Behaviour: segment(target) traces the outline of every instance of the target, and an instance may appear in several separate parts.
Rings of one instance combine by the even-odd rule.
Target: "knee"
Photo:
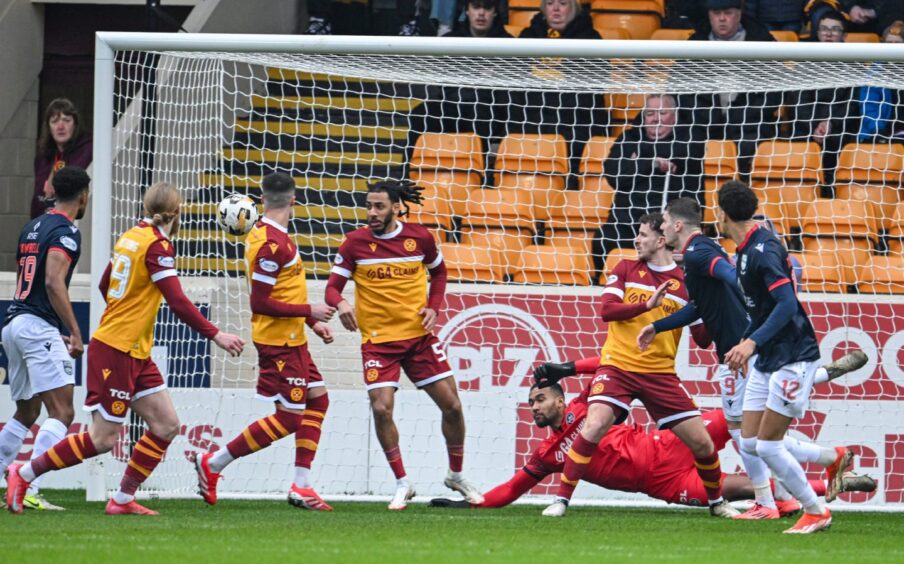
[[[119,435],[119,427],[115,430],[107,429],[102,430],[94,428],[89,431],[89,433],[93,444],[97,453],[100,454],[111,451]]]
[[[393,417],[393,407],[386,402],[376,401],[371,404],[373,415],[376,421],[380,422],[387,421],[391,421]]]
[[[167,441],[171,441],[178,435],[180,428],[180,422],[176,416],[163,421],[155,422],[155,424],[150,426],[150,431],[155,435]]]
[[[694,438],[687,446],[690,448],[695,457],[706,457],[711,456],[715,450],[714,444],[708,434],[704,437]]]
[[[588,414],[581,432],[582,436],[593,442],[598,442],[606,433],[614,420],[614,416],[610,408],[598,405],[594,407],[601,407],[601,409],[591,409]]]
[[[41,405],[39,404],[35,406],[19,406],[14,414],[14,418],[20,422],[24,427],[29,428],[34,424],[40,415],[41,409]]]
[[[756,452],[759,457],[765,460],[778,454],[782,448],[784,448],[782,441],[775,441],[757,440],[756,447]]]
[[[67,427],[71,424],[74,418],[74,408],[70,405],[66,405],[60,406],[48,410],[48,417],[59,421]]]
[[[450,402],[443,406],[441,410],[444,418],[447,419],[463,419],[462,406],[460,399],[456,398]]]
[[[739,446],[742,452],[749,455],[754,456],[759,456],[758,453],[757,444],[758,442],[756,437],[744,438],[746,437],[740,437],[739,442]]]

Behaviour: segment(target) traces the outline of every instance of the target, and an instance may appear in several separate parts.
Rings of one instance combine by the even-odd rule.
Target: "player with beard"
[[[93,413],[93,419],[88,431],[62,439],[39,457],[24,465],[10,465],[7,475],[7,509],[13,513],[21,513],[28,483],[47,472],[75,466],[88,459],[110,451],[119,437],[130,407],[148,424],[148,429],[134,446],[119,488],[107,504],[106,513],[112,515],[158,515],[134,501],[135,492],[162,460],[170,443],[178,434],[180,423],[163,377],[151,357],[155,324],[161,301],[165,298],[172,312],[184,322],[233,356],[241,353],[244,343],[240,337],[220,331],[204,317],[184,293],[178,279],[173,245],[170,239],[178,231],[180,200],[179,190],[171,184],[159,182],[149,188],[144,197],[145,218],[122,235],[114,246],[112,258],[100,281],[100,290],[106,301],[106,308],[88,349],[87,394],[85,409]]]
[[[408,182],[385,181],[369,185],[366,199],[367,225],[348,234],[338,250],[325,292],[326,304],[336,307],[343,326],[350,331],[360,330],[365,385],[369,395],[377,437],[397,481],[395,494],[389,506],[390,510],[403,510],[416,492],[405,471],[399,446],[399,434],[393,419],[394,395],[399,386],[400,369],[404,369],[407,376],[417,388],[425,391],[440,409],[450,468],[443,484],[476,503],[483,500],[479,493],[462,475],[465,423],[453,373],[439,342],[432,332],[444,297],[447,275],[442,256],[431,233],[421,225],[400,222],[399,218],[407,213],[409,204],[420,204],[422,189]],[[350,278],[355,281],[355,307],[341,297],[341,293]],[[429,293],[427,289],[428,271],[430,276]]]

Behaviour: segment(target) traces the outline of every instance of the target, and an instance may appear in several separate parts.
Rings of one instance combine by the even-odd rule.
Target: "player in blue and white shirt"
[[[0,431],[0,473],[17,457],[28,431],[40,414],[42,403],[47,409],[48,415],[35,438],[32,454],[32,460],[64,438],[73,419],[73,389],[75,381],[75,360],[83,353],[84,345],[68,293],[69,284],[81,252],[81,234],[73,221],[83,217],[88,203],[90,179],[84,169],[72,166],[62,168],[54,174],[52,181],[56,196],[56,207],[31,221],[22,229],[17,248],[17,284],[13,302],[3,319],[2,344],[8,360],[8,373],[11,397],[16,403],[16,412]],[[34,509],[62,509],[47,502],[38,492],[39,484],[32,483],[24,506]]]
[[[818,372],[826,370],[818,364],[820,353],[814,330],[795,292],[790,261],[786,249],[776,237],[753,219],[759,203],[753,191],[743,182],[729,181],[719,189],[716,214],[721,232],[726,234],[738,244],[738,280],[746,308],[751,320],[739,343],[725,354],[724,360],[732,370],[747,372],[748,380],[745,392],[742,425],[743,448],[750,449],[755,440],[755,450],[793,496],[803,504],[804,513],[798,522],[784,533],[807,534],[830,528],[832,519],[830,512],[819,499],[808,481],[801,465],[788,450],[783,440],[793,419],[802,417],[806,411],[810,393]],[[842,473],[854,455],[847,449],[841,449],[829,473],[832,478]],[[755,352],[758,357],[748,371],[748,363]]]
[[[716,378],[719,383],[723,407],[730,434],[738,447],[745,469],[752,482],[761,486],[755,491],[756,501],[752,508],[736,518],[749,519],[776,519],[801,507],[796,502],[781,500],[786,494],[780,490],[775,498],[769,485],[769,467],[757,455],[755,438],[746,449],[740,430],[747,375],[744,371],[733,372],[725,362],[725,355],[740,342],[750,322],[739,285],[734,264],[721,246],[701,233],[702,211],[696,201],[688,198],[680,198],[670,202],[664,214],[663,229],[666,244],[682,253],[685,279],[690,300],[684,308],[645,327],[638,336],[638,345],[642,351],[658,333],[672,330],[702,319],[707,330],[715,343],[719,364],[716,370]],[[839,456],[837,450],[797,441],[785,436],[785,446],[799,462],[819,462],[829,468]],[[856,360],[866,360],[865,354],[858,351],[817,371],[816,384],[835,378],[861,366]]]

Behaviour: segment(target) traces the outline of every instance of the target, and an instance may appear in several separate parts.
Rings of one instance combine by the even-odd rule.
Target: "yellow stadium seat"
[[[650,38],[652,40],[687,40],[694,33],[694,29],[672,29],[662,28],[655,30]]]
[[[893,215],[893,220],[887,232],[887,241],[889,252],[896,255],[904,256],[904,201],[896,206],[896,211]]]
[[[861,294],[904,294],[904,259],[900,256],[872,256],[870,262],[864,266],[859,276],[858,289]]]
[[[799,42],[799,37],[797,33],[792,31],[778,30],[773,30],[769,32],[777,42]]]
[[[633,260],[637,259],[637,252],[633,249],[617,248],[609,251],[605,259],[604,270],[601,274],[600,281],[601,284],[605,284],[608,276],[622,260]]]
[[[879,224],[876,211],[871,203],[857,200],[843,200],[833,199],[816,201],[805,211],[802,219],[803,241],[804,251],[833,252],[845,269],[845,277],[849,282],[854,283],[862,267],[867,263],[873,246],[877,240]]]
[[[883,144],[859,144],[855,143],[846,145],[842,150],[839,159],[836,175],[836,183],[854,182],[862,184],[873,184],[901,188],[904,184],[904,147],[899,143]]]
[[[871,203],[878,214],[877,218],[882,228],[888,230],[894,228],[894,218],[899,201],[900,189],[891,186],[875,185],[866,185],[855,183],[835,184],[835,198],[850,200],[859,200]]]
[[[558,191],[550,195],[547,226],[553,228],[568,228],[574,230],[596,230],[607,220],[614,198],[614,191],[605,189],[591,190]]]
[[[619,28],[597,27],[593,27],[600,35],[604,40],[628,40],[632,39],[630,33],[623,29]]]
[[[452,215],[461,216],[464,212],[464,203],[468,198],[469,190],[481,186],[485,169],[485,159],[481,140],[476,134],[470,133],[455,134],[441,133],[425,133],[418,138],[409,163],[409,176],[411,180],[423,185],[446,186]]]
[[[538,12],[538,10],[509,10],[508,25],[517,26],[524,28],[529,27],[532,19]]]
[[[648,13],[657,14],[660,18],[665,16],[665,4],[664,0],[593,0],[591,4],[591,10],[599,12],[617,12],[640,13]]]
[[[503,260],[502,265],[504,274],[510,274],[520,266],[520,253],[524,248],[532,243],[532,235],[528,232],[520,233],[516,231],[496,228],[476,227],[467,227],[461,231],[461,243],[494,250],[500,252]]]
[[[481,246],[451,243],[445,243],[440,246],[448,273],[451,280],[460,281],[476,281],[500,283],[505,282],[505,275],[504,271],[505,259],[501,251]]]
[[[845,293],[849,284],[845,278],[845,267],[839,263],[835,254],[830,252],[824,253],[812,252],[810,253],[789,253],[800,262],[802,269],[801,280],[798,280],[798,286],[802,291],[813,292]]]
[[[557,247],[566,247],[579,248],[585,253],[590,254],[592,246],[592,239],[596,234],[595,230],[565,227],[547,228],[544,232],[545,244]]]
[[[880,43],[881,41],[879,35],[872,33],[847,33],[845,40],[845,42],[850,43]]]
[[[821,159],[818,145],[811,142],[795,142],[778,140],[760,142],[753,161],[750,185],[761,202],[759,212],[768,216],[782,233],[788,232],[792,227],[799,227],[804,210],[816,199],[821,178]]]
[[[507,190],[530,191],[533,195],[534,215],[537,220],[544,220],[548,218],[549,199],[552,192],[564,190],[569,169],[567,144],[563,136],[551,134],[512,134],[504,138],[499,146],[495,162],[496,180],[496,188]]]
[[[518,25],[506,24],[505,29],[509,34],[516,38],[518,38],[523,31],[527,26]]]
[[[541,7],[542,0],[509,0],[508,4],[509,10],[531,10],[538,11]]]
[[[640,40],[644,40],[649,39],[653,32],[661,27],[661,18],[658,14],[652,13],[610,12],[592,12],[591,16],[594,28],[618,28],[626,30],[630,34],[631,39]]]
[[[536,229],[534,211],[534,193],[530,190],[525,190],[506,188],[504,189],[478,189],[471,191],[469,199],[465,202],[465,212],[463,216],[463,226],[505,228],[534,233]]]
[[[706,142],[703,167],[704,179],[704,197],[705,201],[704,222],[715,222],[716,195],[719,188],[726,181],[735,179],[737,175],[737,147],[733,141],[721,140],[710,140]]]
[[[407,221],[433,227],[439,227],[446,230],[450,230],[452,225],[452,213],[448,186],[441,184],[437,185],[421,183],[424,188],[422,193],[424,200],[420,206],[416,205],[410,206],[410,213],[405,217]]]
[[[618,94],[609,94],[605,95],[605,105],[609,112],[611,119],[615,122],[629,123],[642,111],[645,105],[645,94],[628,94],[620,93]]]
[[[555,247],[547,245],[532,245],[525,248],[521,253],[522,263],[521,269],[515,273],[513,279],[514,283],[569,285],[588,286],[591,282],[590,277],[591,267],[589,255],[580,248],[576,248],[560,246]]]

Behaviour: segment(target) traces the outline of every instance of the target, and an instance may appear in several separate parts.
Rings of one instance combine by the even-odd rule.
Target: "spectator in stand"
[[[31,205],[31,218],[33,219],[44,213],[52,204],[54,197],[53,188],[49,181],[53,173],[67,166],[76,166],[86,170],[92,161],[93,147],[91,137],[83,130],[78,110],[72,102],[65,98],[58,98],[51,101],[44,113],[40,134],[37,144],[34,166],[35,178],[33,195]]]
[[[519,38],[555,38],[578,39],[603,39],[593,27],[592,20],[581,8],[577,0],[542,0],[540,12],[534,16],[529,26],[522,31]]]
[[[499,0],[467,0],[464,12],[466,19],[460,22],[444,37],[486,37],[509,38],[513,37],[506,31],[499,15]]]
[[[877,19],[878,27],[881,33],[882,42],[887,43],[900,43],[904,42],[904,0],[886,0],[879,11]]]
[[[832,10],[845,14],[848,21],[848,31],[862,33],[875,33],[883,37],[885,42],[899,42],[904,40],[901,36],[904,31],[904,0],[811,0],[805,8],[805,12],[811,23],[814,36],[818,21],[824,12]],[[897,33],[891,28],[896,22],[900,24]],[[885,39],[891,35],[891,40]]]
[[[846,144],[854,142],[872,142],[885,143],[890,142],[895,125],[901,114],[899,107],[901,93],[887,88],[864,86],[860,87],[830,88],[789,93],[786,104],[789,109],[793,139],[813,141],[821,147],[826,185],[832,186],[839,153]],[[847,32],[847,21],[842,13],[832,10],[822,11],[815,29],[818,42],[844,42]]]
[[[368,34],[360,28],[362,23],[360,15],[369,20],[370,10],[370,3],[366,0],[355,0],[340,2],[332,0],[310,0],[308,6],[309,22],[303,34],[310,35],[330,35],[334,33],[333,26],[333,18],[340,15],[352,17],[339,18],[340,24],[344,24],[348,28],[344,32],[354,34]],[[396,10],[401,24],[398,31],[399,36],[417,36],[422,34],[421,28],[425,26],[426,17],[419,18],[417,0],[396,0]]]
[[[805,0],[746,0],[744,7],[744,13],[760,22],[770,30],[778,30],[800,32],[803,25]]]
[[[692,93],[679,99],[679,106],[693,109],[692,123],[698,139],[722,139],[734,141],[738,146],[738,166],[742,179],[746,180],[758,142],[775,137],[778,131],[778,109],[781,103],[781,94],[774,92],[767,93],[746,92]],[[743,14],[743,0],[707,0],[708,22],[696,29],[690,40],[711,41],[774,41],[767,28],[756,20]]]
[[[633,247],[640,216],[661,211],[669,201],[682,197],[693,198],[702,205],[702,166],[705,144],[693,138],[691,128],[680,111],[675,97],[669,94],[654,94],[646,97],[644,109],[635,121],[634,125],[623,132],[616,140],[604,165],[604,175],[615,191],[613,206],[607,221],[602,227],[593,245],[594,264],[598,272],[602,270],[605,256],[611,249]]]

